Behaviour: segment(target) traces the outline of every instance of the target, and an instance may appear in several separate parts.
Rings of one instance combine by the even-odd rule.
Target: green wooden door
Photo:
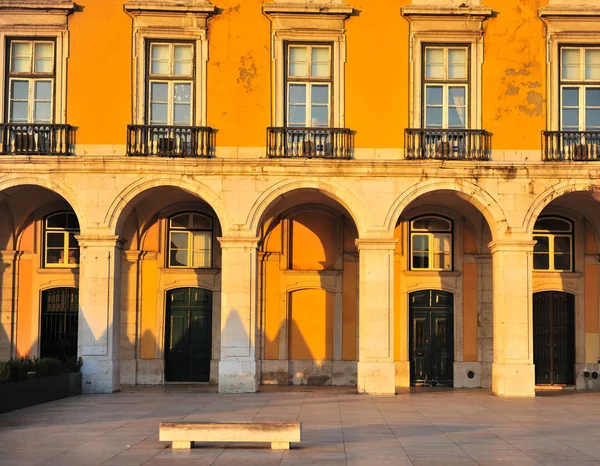
[[[410,352],[411,385],[442,386],[453,386],[453,354],[454,350],[453,335],[453,297],[451,293],[433,290],[410,293]]]
[[[182,288],[167,292],[167,311],[165,355],[165,381],[197,382],[208,382],[210,378],[210,365],[212,342],[211,326],[212,308],[212,293],[208,290],[197,288]]]

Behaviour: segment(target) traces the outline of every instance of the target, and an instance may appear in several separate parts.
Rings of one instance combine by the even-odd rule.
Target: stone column
[[[257,332],[257,247],[258,238],[227,238],[223,237],[218,239],[221,245],[222,262],[221,295],[221,354],[219,364],[219,393],[239,393],[256,392],[258,388],[258,377],[256,340]]]
[[[82,376],[83,374],[82,389],[84,393],[111,393],[120,389],[119,351],[120,343],[120,275],[122,242],[118,236],[106,235],[82,235],[77,237],[80,248],[79,297],[79,320],[78,353],[83,359]]]
[[[535,396],[535,377],[533,361],[532,291],[533,247],[535,242],[529,239],[492,241],[489,245],[493,260],[493,345],[492,390],[494,394],[501,396]]]
[[[356,243],[359,250],[359,350],[358,373],[358,391],[363,393],[382,394],[395,394],[395,375],[393,326],[394,314],[394,251],[397,239],[357,239]]]

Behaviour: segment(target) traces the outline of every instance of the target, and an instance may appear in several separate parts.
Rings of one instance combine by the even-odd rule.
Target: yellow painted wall
[[[466,263],[463,266],[463,358],[465,362],[474,362],[478,361],[478,264]]]
[[[279,261],[264,261],[265,273],[265,283],[264,287],[265,299],[265,339],[264,358],[270,360],[275,360],[279,358],[279,339],[282,322],[280,286],[280,266]]]
[[[158,343],[155,336],[156,332],[158,275],[158,264],[156,260],[144,260],[142,263],[142,282],[141,291],[142,295],[141,312],[141,338],[140,353],[142,359],[151,359],[156,357],[156,348]]]
[[[290,227],[292,238],[291,244],[292,266],[293,270],[328,270],[332,269],[334,264],[335,222],[334,218],[326,214],[315,212],[305,212],[294,216],[290,223]]]
[[[357,295],[358,262],[344,262],[343,277],[343,295],[342,318],[343,323],[342,346],[342,359],[352,361],[357,360],[357,350],[356,346],[357,330],[357,310],[358,306]]]
[[[598,250],[596,240],[593,233],[590,229],[586,229],[585,232],[585,254],[588,255],[596,255],[598,254]]]
[[[294,291],[289,294],[289,313],[290,317],[289,330],[289,358],[293,360],[331,360],[333,356],[333,314],[334,298],[333,294],[324,290],[312,289]]]
[[[32,298],[35,291],[32,287],[34,270],[34,260],[27,259],[19,261],[18,294],[18,309],[17,332],[17,356],[21,357],[31,354],[31,349],[38,335],[38,331],[32,328]]]
[[[478,252],[477,247],[477,242],[474,233],[468,225],[465,225],[463,229],[463,250],[464,254],[475,254]]]

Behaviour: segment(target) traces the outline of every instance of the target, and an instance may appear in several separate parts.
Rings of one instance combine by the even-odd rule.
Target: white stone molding
[[[208,0],[130,0],[124,3],[124,9],[133,18],[133,51],[134,69],[132,86],[133,92],[133,124],[146,124],[146,96],[147,42],[151,40],[184,40],[193,41],[195,45],[195,80],[194,85],[195,99],[193,124],[197,126],[207,126],[207,76],[208,42],[207,34],[208,18],[215,13],[216,9]]]
[[[343,128],[345,120],[345,70],[346,54],[345,21],[353,12],[353,8],[347,5],[341,0],[330,1],[317,0],[308,4],[304,1],[290,0],[267,3],[263,6],[263,12],[271,21],[272,94],[271,99],[273,126],[283,126],[285,121],[285,54],[285,45],[288,41],[309,43],[326,42],[332,44],[333,112],[332,127]]]
[[[5,46],[7,39],[18,38],[52,38],[55,42],[55,88],[53,118],[55,124],[66,124],[66,113],[67,61],[69,54],[68,16],[75,11],[75,2],[68,0],[0,0],[0,59],[1,67],[0,76],[4,76],[5,66],[8,61],[8,53]],[[4,121],[7,112],[5,108],[5,99],[0,99],[0,123]],[[8,92],[5,88],[7,80],[3,78],[0,81],[0,95],[4,96]]]
[[[579,0],[575,2],[571,0],[550,0],[550,4],[539,9],[538,14],[546,25],[546,31],[547,95],[548,108],[547,115],[547,130],[556,131],[560,129],[559,87],[560,65],[559,49],[561,45],[591,45],[600,46],[600,36],[598,32],[600,28],[600,3],[596,0]]]
[[[462,7],[453,1],[421,1],[402,7],[402,14],[410,23],[410,43],[409,47],[410,71],[409,89],[410,93],[410,110],[409,123],[412,128],[422,128],[422,88],[423,48],[424,44],[441,44],[445,45],[460,44],[465,44],[469,46],[469,78],[470,88],[467,104],[469,111],[469,129],[481,129],[482,121],[482,69],[484,54],[483,22],[492,15],[492,10],[479,4],[468,3],[467,7]]]

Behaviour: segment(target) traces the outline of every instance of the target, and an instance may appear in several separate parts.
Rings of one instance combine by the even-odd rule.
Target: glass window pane
[[[34,123],[49,123],[51,120],[51,104],[48,102],[35,102],[34,109],[34,113],[33,117],[34,119]]]
[[[174,74],[178,76],[190,76],[192,73],[192,65],[191,61],[189,62],[179,61],[175,61],[174,68]]]
[[[181,232],[171,231],[171,239],[170,243],[172,249],[188,249],[188,232]]]
[[[570,255],[568,254],[555,254],[554,257],[554,270],[558,270],[569,271],[571,268],[570,260],[571,262]]]
[[[311,126],[316,127],[328,127],[329,119],[329,111],[328,107],[324,106],[314,106],[313,104],[311,112]]]
[[[211,246],[212,234],[209,232],[194,232],[193,237],[192,260],[192,267],[210,267]]]
[[[443,105],[443,90],[442,86],[426,86],[426,105]]]
[[[197,214],[193,214],[193,223],[192,227],[195,229],[212,229],[212,221],[209,217],[202,215]]]
[[[168,124],[168,105],[162,103],[156,104],[158,103],[152,103],[151,105],[150,124]]]
[[[31,49],[31,43],[27,42],[12,42],[11,47],[12,54],[11,59],[11,72],[30,72],[31,60],[31,55],[30,57]]]
[[[78,242],[76,238],[75,237],[76,234],[74,233],[69,233],[68,238],[69,244],[69,248],[78,248]]]
[[[570,222],[561,219],[555,218],[544,218],[537,220],[534,226],[534,231],[542,231],[546,232],[557,231],[571,231],[571,226]]]
[[[448,49],[448,58],[449,62],[448,67],[448,79],[466,79],[466,71],[467,59],[466,61],[467,54],[465,49]]]
[[[68,258],[67,260],[68,264],[79,264],[80,253],[79,249],[69,249],[68,252]]]
[[[175,102],[187,103],[191,102],[191,84],[175,84],[174,89],[174,94]]]
[[[587,108],[585,112],[586,125],[585,130],[588,131],[595,131],[600,129],[600,108],[591,109]]]
[[[562,95],[562,103],[563,107],[567,106],[568,107],[579,107],[579,88],[568,87],[570,88],[563,88]]]
[[[34,61],[34,72],[39,73],[52,73],[53,69],[53,62],[51,58],[36,58]]]
[[[535,270],[548,270],[549,268],[549,255],[547,254],[534,254],[533,261],[533,266]]]
[[[76,215],[72,213],[67,213],[67,228],[80,230],[79,229],[79,223]]]
[[[50,100],[52,95],[52,81],[36,81],[34,88],[35,100]]]
[[[173,124],[176,125],[186,125],[184,126],[190,125],[191,121],[191,104],[174,104],[174,117]]]
[[[566,131],[569,130],[579,130],[579,113],[578,109],[563,109],[562,114],[562,129]]]
[[[442,115],[443,111],[441,107],[426,107],[425,124],[425,128],[442,128]]]
[[[157,82],[151,84],[151,101],[158,102],[156,101],[164,102],[168,102],[168,83],[155,83]]]
[[[63,232],[57,232],[55,233],[51,232],[47,232],[46,237],[46,246],[52,248],[63,248],[64,244],[65,236]]]
[[[306,105],[290,105],[289,108],[288,124],[291,126],[306,126]]]
[[[39,73],[51,73],[53,70],[53,43],[35,43],[34,48],[34,72]]]
[[[174,48],[174,55],[176,60],[191,60],[192,58],[192,46],[190,45],[175,45]]]
[[[415,229],[430,231],[448,231],[452,228],[450,222],[444,219],[435,217],[425,217],[413,221],[412,228]]]
[[[37,42],[34,47],[35,49],[34,53],[36,58],[53,58],[53,44],[48,42]]]
[[[67,214],[65,213],[58,213],[60,214],[55,214],[48,217],[47,220],[47,227],[50,228],[66,228],[67,226]]]
[[[425,52],[425,74],[427,79],[443,79],[444,75],[443,70],[443,49],[431,48],[427,48]]]
[[[534,235],[533,240],[538,242],[534,245],[534,253],[545,253],[549,252],[549,238],[544,236],[535,236]]]
[[[590,87],[586,88],[586,107],[600,107],[600,88],[593,88]]]
[[[564,236],[558,236],[554,238],[554,249],[555,253],[570,253],[571,245],[570,237]]]
[[[591,80],[600,80],[600,49],[589,49],[585,51],[585,78]]]
[[[429,237],[426,235],[413,235],[413,246],[412,244],[413,251],[428,251],[429,249]]]
[[[289,76],[296,77],[303,77],[307,76],[307,47],[302,47],[294,46],[289,48]]]
[[[580,79],[580,49],[562,49],[562,79]]]
[[[190,224],[190,218],[189,214],[181,214],[171,218],[171,227],[174,228],[188,228]]]
[[[10,115],[10,121],[17,123],[23,123],[28,121],[28,102],[18,102],[20,101],[15,102],[11,102]]]
[[[190,76],[192,73],[192,62],[193,54],[191,45],[174,45],[174,57],[175,61],[174,66],[174,75],[181,75]]]
[[[412,257],[413,270],[414,269],[425,269],[429,268],[429,260],[428,253],[424,252],[413,252]]]
[[[46,264],[58,264],[62,262],[62,256],[64,255],[64,251],[61,249],[54,249],[50,250],[46,250]]]
[[[169,75],[169,51],[170,47],[166,44],[153,44],[151,47],[151,73],[161,75]]]
[[[313,104],[318,103],[325,104],[329,104],[329,86],[325,85],[312,85],[311,92],[311,99]]]
[[[29,90],[29,81],[13,80],[11,82],[11,99],[28,100]]]
[[[306,103],[306,84],[293,84],[289,86],[289,93],[288,100],[290,104]]]
[[[319,47],[312,47],[312,64],[311,75],[315,77],[330,77],[330,69],[329,48]]]
[[[172,250],[170,254],[170,261],[169,265],[173,267],[186,267],[188,260],[188,250]]]

